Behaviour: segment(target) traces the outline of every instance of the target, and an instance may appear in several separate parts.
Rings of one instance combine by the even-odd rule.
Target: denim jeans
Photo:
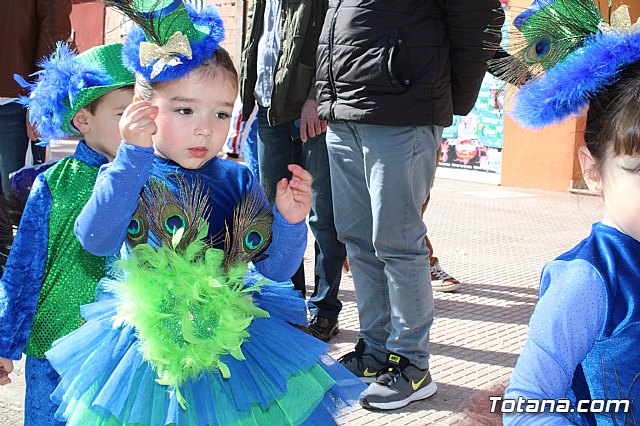
[[[309,218],[309,225],[316,241],[315,246],[315,289],[309,300],[309,310],[311,314],[331,319],[337,319],[342,306],[338,296],[342,267],[346,254],[345,246],[338,241],[334,223],[330,173],[324,134],[309,139],[304,145],[299,138],[299,121],[294,121],[270,127],[267,120],[267,108],[260,107],[258,113],[258,156],[261,183],[271,204],[275,201],[275,185],[282,177],[291,177],[286,165],[293,163],[301,165],[313,175],[312,194],[312,207]]]
[[[11,183],[9,179],[9,174],[22,168],[25,164],[25,159],[29,141],[26,130],[26,111],[22,105],[13,102],[0,106],[0,170],[2,189],[6,192],[11,191]],[[43,162],[46,150],[44,147],[38,147],[34,145],[32,148],[34,163]]]
[[[326,137],[331,170],[335,222],[339,240],[346,244],[355,290],[360,323],[359,337],[364,339],[368,351],[380,359],[386,359],[388,351],[407,357],[418,368],[428,368],[428,351],[429,333],[434,317],[434,307],[429,270],[429,254],[425,242],[426,228],[421,215],[421,208],[428,196],[434,173],[436,150],[440,142],[442,126],[405,127],[347,123],[331,123]]]

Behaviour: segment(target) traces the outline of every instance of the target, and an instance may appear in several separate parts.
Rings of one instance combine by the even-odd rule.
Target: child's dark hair
[[[586,145],[593,157],[601,164],[609,152],[615,155],[635,155],[640,154],[640,109],[638,105],[640,98],[640,63],[635,63],[621,72],[618,80],[604,91],[598,94],[590,103],[587,118],[585,137]]]
[[[208,78],[222,72],[225,76],[233,81],[237,86],[238,82],[238,74],[229,54],[224,48],[220,47],[211,57],[205,60],[202,64],[191,72],[201,73],[203,77]],[[159,89],[170,82],[165,82],[151,83],[139,74],[136,74],[135,95],[148,102],[153,96],[154,89]]]

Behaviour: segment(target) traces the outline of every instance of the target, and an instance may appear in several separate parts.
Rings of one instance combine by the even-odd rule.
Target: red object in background
[[[455,161],[463,164],[467,165],[474,159],[479,155],[479,147],[477,142],[468,139],[466,140],[462,140],[457,143],[454,148],[455,149],[456,157]]]
[[[82,52],[94,46],[104,44],[105,6],[102,2],[97,2],[94,0],[73,0],[73,4],[71,16],[72,31],[73,39],[77,48],[78,52]]]

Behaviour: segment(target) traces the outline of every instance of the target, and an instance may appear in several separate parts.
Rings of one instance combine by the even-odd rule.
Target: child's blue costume
[[[291,286],[272,282],[255,284],[263,279],[256,274],[244,279],[242,300],[251,302],[244,339],[210,365],[176,386],[164,373],[175,365],[164,363],[154,350],[145,351],[153,343],[131,317],[123,312],[130,293],[133,273],[129,271],[120,283],[111,282],[100,301],[82,308],[87,323],[75,332],[57,341],[47,355],[63,380],[52,397],[62,404],[57,416],[64,416],[70,424],[217,425],[239,425],[334,424],[337,412],[356,401],[365,385],[325,353],[326,345],[287,323],[304,324],[306,319],[304,300],[297,295]],[[247,168],[233,162],[214,158],[198,170],[183,169],[174,163],[153,156],[152,150],[127,145],[123,143],[114,162],[104,168],[98,178],[95,192],[76,224],[76,234],[89,250],[112,254],[132,230],[138,231],[140,227],[130,221],[138,207],[138,195],[150,177],[165,183],[173,193],[191,193],[200,184],[209,194],[210,214],[207,237],[216,237],[234,222],[234,208],[249,194],[255,194],[266,205],[264,194]],[[305,248],[307,231],[304,222],[293,225],[286,222],[274,208],[273,237],[263,259],[254,261],[256,269],[272,279],[283,280],[292,275],[300,262]],[[163,311],[167,334],[177,330],[179,344],[181,348],[196,340],[202,344],[220,337],[216,334],[197,340],[198,326],[212,318],[220,318],[225,313],[211,310],[208,316],[199,317],[198,312],[208,309],[204,294],[197,294],[185,317],[177,318]],[[175,264],[170,263],[159,269],[150,268],[148,281],[155,283],[160,294],[174,283],[162,284],[154,274],[160,269],[178,269]],[[226,320],[216,319],[208,330],[222,328],[227,321],[237,321],[237,314],[232,314]],[[145,243],[129,251],[132,258],[150,251]],[[158,237],[149,232],[149,239],[155,247]],[[209,249],[204,257],[213,256],[215,249]],[[196,256],[194,263],[202,263],[203,256]],[[179,181],[190,183],[189,187],[181,186]]]
[[[81,320],[79,306],[94,301],[96,285],[105,272],[105,259],[91,255],[76,242],[73,232],[73,224],[91,193],[99,167],[107,162],[107,158],[89,148],[84,142],[80,142],[74,154],[60,161],[56,166],[37,176],[26,205],[19,229],[13,244],[0,285],[0,357],[19,361],[23,352],[27,354],[26,368],[27,390],[25,405],[25,425],[51,424],[57,406],[51,403],[49,396],[58,383],[58,376],[43,355],[53,341],[80,326]],[[73,197],[69,197],[69,188],[73,188]],[[77,278],[69,281],[70,274]]]
[[[617,424],[613,419],[614,413],[592,414],[555,413],[553,418],[558,422],[573,420],[580,424],[606,425],[625,424],[625,416],[640,418],[640,385],[635,383],[640,372],[640,273],[640,242],[607,225],[595,223],[590,236],[573,249],[559,257],[544,268],[541,279],[540,298],[530,323],[530,332],[511,379],[505,398],[554,399],[568,397],[573,401],[599,399],[630,399],[629,413],[616,413]],[[505,424],[542,425],[552,421],[550,415],[534,413],[516,417],[505,415]],[[538,377],[537,372],[544,372],[544,377]]]

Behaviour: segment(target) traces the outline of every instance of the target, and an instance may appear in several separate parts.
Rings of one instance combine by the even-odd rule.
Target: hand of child
[[[157,126],[154,120],[158,113],[158,107],[152,106],[150,102],[146,101],[137,101],[130,104],[125,110],[119,124],[120,132],[122,137],[127,144],[143,147],[152,147],[152,136],[157,130]]]
[[[0,358],[0,386],[5,385],[11,383],[11,378],[10,380],[9,375],[13,370],[13,361],[8,359]]]
[[[312,177],[310,173],[298,165],[290,164],[287,169],[292,172],[292,177],[289,181],[285,178],[281,179],[277,184],[276,189],[276,206],[279,213],[291,224],[296,224],[304,220],[310,212],[312,200]]]

